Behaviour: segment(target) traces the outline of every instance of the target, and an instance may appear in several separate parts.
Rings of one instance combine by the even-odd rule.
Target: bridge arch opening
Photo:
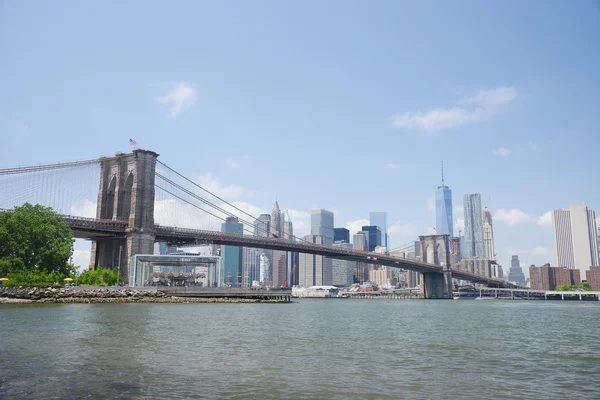
[[[122,220],[129,220],[131,211],[132,197],[133,186],[135,177],[132,171],[128,175],[120,192],[117,210],[117,219]]]
[[[105,193],[104,198],[102,202],[105,206],[101,208],[101,213],[100,218],[105,219],[112,219],[114,215],[114,208],[115,198],[116,184],[117,180],[116,175],[113,175],[108,186],[108,190]]]
[[[444,249],[443,249],[442,245],[438,243],[436,246],[436,255],[435,253],[436,259],[434,263],[437,265],[442,265],[445,259]]]

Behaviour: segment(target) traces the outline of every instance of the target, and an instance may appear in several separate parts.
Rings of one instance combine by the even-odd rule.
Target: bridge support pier
[[[449,235],[430,235],[428,236],[420,236],[422,259],[425,262],[431,263],[442,266],[442,272],[426,272],[422,274],[421,291],[424,299],[452,299],[453,286],[450,259]]]
[[[428,299],[452,299],[452,282],[451,271],[447,271],[443,273],[423,273],[423,278],[421,288],[423,298]]]

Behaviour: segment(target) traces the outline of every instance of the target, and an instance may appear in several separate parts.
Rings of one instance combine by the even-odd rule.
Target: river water
[[[600,399],[600,302],[554,301],[478,301],[306,299],[293,304],[118,304],[0,305],[0,399],[77,399],[81,398],[162,399],[382,399],[386,398],[407,399],[535,399],[558,398]]]

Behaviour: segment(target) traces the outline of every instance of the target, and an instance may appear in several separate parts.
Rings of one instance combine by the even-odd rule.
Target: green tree
[[[50,208],[39,205],[33,205],[26,203],[20,207],[15,207],[13,211],[0,213],[0,273],[25,272],[39,272],[47,274],[54,273],[64,275],[68,275],[73,268],[67,263],[72,254],[73,234],[67,223]]]
[[[100,266],[93,270],[86,270],[82,273],[76,279],[76,283],[80,285],[103,286],[111,286],[116,284],[120,278],[120,275],[118,269],[107,269]]]

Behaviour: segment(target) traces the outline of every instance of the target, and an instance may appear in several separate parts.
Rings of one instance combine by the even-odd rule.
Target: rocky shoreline
[[[156,291],[149,291],[129,289],[110,289],[112,288],[100,289],[82,290],[47,288],[6,288],[0,287],[0,304],[63,303],[282,303],[287,302],[282,300],[253,299],[235,298],[198,298],[169,296],[164,293]]]

